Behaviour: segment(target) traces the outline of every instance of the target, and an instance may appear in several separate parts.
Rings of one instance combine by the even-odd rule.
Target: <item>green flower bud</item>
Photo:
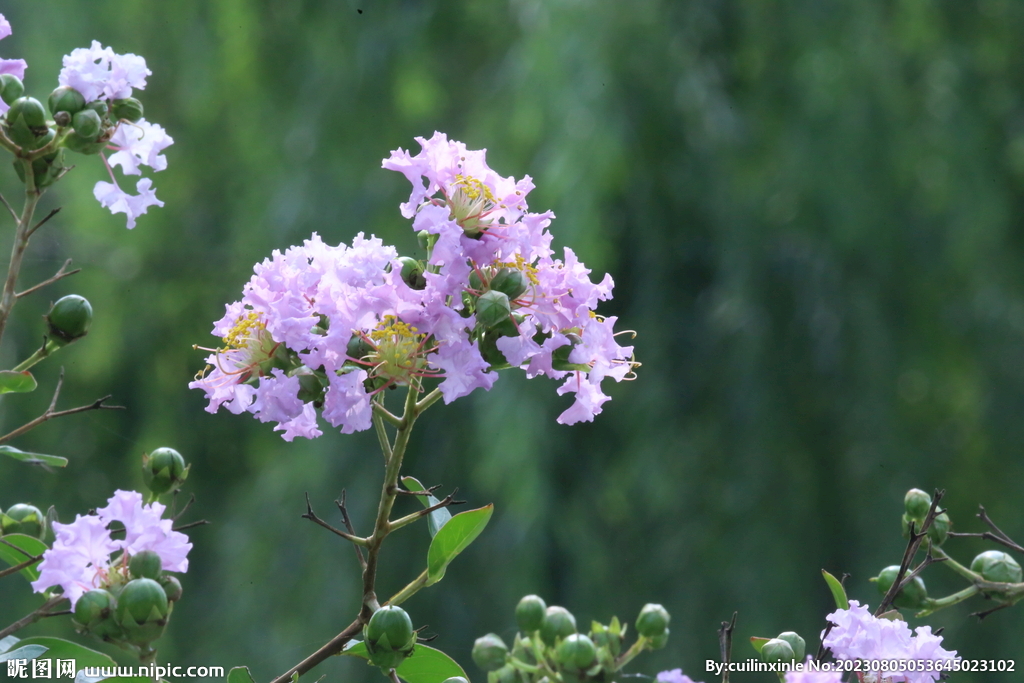
[[[373,352],[373,347],[362,335],[353,335],[348,342],[346,353],[349,358],[355,360],[360,360]]]
[[[102,122],[100,117],[93,109],[83,109],[72,116],[72,124],[75,132],[83,139],[89,141],[95,141],[99,136],[103,128]]]
[[[537,595],[527,595],[520,600],[515,610],[515,616],[518,627],[520,631],[526,634],[530,634],[540,629],[545,617],[546,605],[545,601]]]
[[[597,661],[597,652],[594,643],[588,636],[581,634],[569,634],[558,646],[556,652],[556,660],[562,668],[581,671],[588,669]]]
[[[488,683],[520,683],[521,680],[516,669],[511,665],[506,665],[500,669],[489,673],[488,676]]]
[[[593,622],[591,629],[591,638],[595,644],[600,649],[606,649],[612,658],[616,657],[620,654],[622,645],[624,640],[624,632],[616,617],[614,617],[608,626],[602,625],[597,622]]]
[[[648,645],[649,649],[653,650],[662,649],[667,643],[668,637],[670,633],[670,629],[666,629],[662,634],[648,640]]]
[[[21,80],[16,76],[12,74],[2,74],[0,77],[0,96],[6,104],[10,105],[15,101],[23,96],[24,92],[24,86]]]
[[[46,114],[42,104],[37,99],[30,97],[19,97],[11,103],[10,107],[6,115],[6,119],[9,125],[14,126],[19,120],[24,122],[29,128],[46,128]]]
[[[929,541],[936,546],[940,546],[945,542],[951,527],[951,521],[947,514],[944,512],[936,516],[928,529],[927,533]]]
[[[643,607],[638,617],[635,625],[638,633],[642,636],[649,638],[657,637],[667,629],[670,619],[670,615],[661,604],[649,604]]]
[[[364,630],[364,640],[372,663],[384,670],[395,668],[412,653],[416,643],[416,635],[409,616],[401,607],[388,605],[380,608],[372,615]]]
[[[548,606],[545,611],[545,615],[540,628],[540,634],[543,642],[549,646],[553,646],[557,640],[562,639],[576,632],[576,619],[566,608],[559,606]]]
[[[168,574],[162,574],[157,580],[164,590],[169,602],[175,602],[181,598],[183,591],[180,581],[175,576]]]
[[[129,569],[130,575],[134,578],[147,578],[156,580],[160,575],[162,567],[162,562],[160,556],[155,552],[151,550],[144,550],[132,556],[129,561]]]
[[[490,283],[490,289],[501,292],[507,295],[510,300],[515,300],[527,290],[529,284],[529,280],[520,270],[505,268],[501,268],[493,278]]]
[[[511,652],[512,657],[531,666],[537,664],[537,657],[534,648],[534,643],[530,637],[517,634],[514,640]]]
[[[74,605],[73,621],[85,631],[102,639],[107,640],[116,639],[123,636],[122,630],[114,618],[114,614],[116,607],[116,600],[107,590],[96,589],[84,593]]]
[[[425,250],[429,250],[430,245],[430,239],[432,235],[426,230],[420,230],[417,234],[417,240],[420,247]]]
[[[917,576],[901,590],[893,601],[893,605],[899,608],[912,609],[919,609],[924,606],[928,596],[925,584],[921,576]],[[896,565],[885,567],[874,580],[878,589],[883,596],[888,593],[898,574],[900,566]]]
[[[320,376],[306,366],[302,366],[295,371],[294,376],[298,376],[300,388],[297,397],[305,403],[313,403],[315,407],[322,407],[325,396],[325,386]]]
[[[497,346],[496,341],[502,335],[495,334],[495,330],[489,330],[478,340],[478,347],[482,357],[489,363],[489,370],[500,370],[512,367],[505,356]]]
[[[478,269],[474,269],[470,272],[469,279],[469,288],[475,291],[479,291],[483,289],[483,284],[481,279],[480,274]]]
[[[806,653],[806,645],[805,641],[800,635],[795,632],[783,632],[777,636],[777,640],[782,640],[790,644],[794,653],[794,658],[798,661],[803,661]]]
[[[95,111],[100,117],[102,119],[108,118],[109,112],[109,108],[107,102],[101,99],[86,104],[86,108]]]
[[[50,341],[59,347],[74,342],[87,334],[92,321],[93,313],[91,305],[85,298],[77,295],[67,295],[54,303],[46,317],[48,325]]]
[[[51,113],[56,117],[58,113],[63,112],[73,115],[82,110],[86,104],[84,96],[80,92],[69,86],[58,86],[50,95],[48,99],[48,106]]]
[[[142,103],[137,98],[127,98],[114,100],[111,107],[111,114],[115,120],[126,120],[132,123],[138,122],[144,116],[144,111]]]
[[[170,447],[157,448],[151,453],[143,456],[143,463],[142,472],[145,485],[154,493],[159,495],[179,488],[187,478],[189,469],[180,453]]]
[[[476,302],[476,321],[486,329],[493,328],[510,316],[511,310],[508,296],[501,292],[491,290],[480,295]]]
[[[98,142],[89,140],[73,131],[64,138],[63,143],[65,147],[77,153],[89,155],[97,154],[106,147],[107,141]]]
[[[472,657],[477,666],[484,671],[496,671],[505,665],[508,653],[507,646],[498,635],[491,633],[475,640],[472,652]]]
[[[125,633],[126,640],[135,645],[144,646],[161,636],[166,625],[169,612],[169,605],[166,593],[160,584],[150,578],[138,578],[129,581],[123,588],[117,599],[116,610],[116,619]]]
[[[1020,583],[1022,579],[1022,569],[1015,559],[1005,552],[994,550],[989,550],[977,555],[971,563],[971,570],[979,574],[987,581],[1005,583]]]
[[[932,503],[931,497],[925,492],[919,489],[914,488],[909,490],[905,496],[904,503],[907,516],[911,519],[921,521],[925,519]]]
[[[785,640],[776,638],[768,641],[763,645],[760,653],[763,661],[767,663],[777,663],[790,662],[795,659],[795,653],[793,647]]]
[[[0,532],[4,535],[18,533],[41,539],[45,536],[46,528],[45,518],[43,514],[37,507],[27,504],[15,504],[9,508],[5,514],[0,515]]]
[[[399,257],[398,260],[401,265],[400,275],[403,281],[411,288],[415,290],[421,290],[425,289],[427,282],[423,275],[424,269],[421,263],[410,257]]]

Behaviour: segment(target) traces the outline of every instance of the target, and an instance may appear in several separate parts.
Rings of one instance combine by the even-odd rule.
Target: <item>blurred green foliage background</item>
[[[154,74],[143,96],[147,115],[175,137],[167,169],[153,178],[164,209],[152,209],[132,233],[94,201],[90,190],[104,172],[97,157],[86,158],[42,203],[65,208],[34,240],[22,283],[44,280],[69,256],[83,272],[19,303],[0,354],[4,368],[28,355],[41,338],[47,302],[72,291],[89,297],[97,314],[90,336],[38,368],[36,394],[4,397],[0,425],[4,433],[44,410],[62,365],[67,374],[63,408],[107,394],[129,410],[72,416],[20,438],[13,445],[71,458],[59,473],[0,462],[0,503],[56,504],[63,522],[102,504],[115,488],[141,488],[139,456],[159,446],[174,446],[192,463],[193,514],[213,523],[192,531],[191,567],[159,660],[192,665],[250,665],[260,681],[281,673],[349,623],[358,605],[357,565],[346,544],[302,519],[306,491],[320,514],[337,522],[332,501],[346,488],[357,527],[370,528],[381,474],[375,439],[368,433],[288,443],[251,417],[205,413],[202,393],[186,389],[223,306],[238,297],[254,263],[317,232],[335,244],[365,230],[412,253],[415,237],[397,210],[409,187],[401,175],[379,169],[382,157],[438,130],[488,153],[491,165],[504,175],[534,177],[533,210],[554,209],[556,246],[571,245],[596,274],[613,273],[617,296],[603,311],[638,332],[639,380],[611,387],[613,399],[594,423],[562,428],[554,419],[567,404],[551,382],[507,373],[493,389],[426,414],[405,469],[426,483],[457,487],[473,508],[494,501],[497,511],[486,533],[450,567],[445,581],[406,603],[415,622],[482,681],[468,655],[475,636],[514,633],[513,606],[529,591],[572,609],[580,620],[633,619],[645,601],[663,602],[673,615],[670,645],[631,667],[648,674],[676,666],[704,681],[703,661],[718,657],[716,628],[738,610],[736,657],[750,656],[747,637],[797,629],[814,645],[832,603],[819,571],[848,572],[851,597],[878,604],[870,578],[903,553],[898,521],[906,488],[944,488],[956,530],[981,530],[974,513],[981,502],[1010,535],[1023,539],[1024,315],[1024,6],[1011,0],[748,0],[589,2],[578,0],[6,0],[2,9],[15,28],[0,54],[28,59],[27,91],[42,100],[55,85],[62,55],[93,40],[145,57]],[[1001,611],[979,623],[968,614],[991,605],[978,599],[929,619],[965,658],[1024,658],[1021,609]],[[414,528],[390,538],[382,558],[381,593],[397,590],[423,568],[428,534]],[[0,581],[0,607],[6,623],[38,604],[22,582]],[[381,680],[364,665],[339,658],[320,667],[329,680]],[[934,597],[962,587],[939,565],[924,574]],[[965,563],[985,546],[964,538],[948,546]],[[30,632],[69,635],[67,619],[50,619]],[[17,202],[14,172],[5,165],[0,189]],[[1010,681],[1011,675],[957,676],[956,681]],[[13,233],[7,220],[0,246],[6,254]]]

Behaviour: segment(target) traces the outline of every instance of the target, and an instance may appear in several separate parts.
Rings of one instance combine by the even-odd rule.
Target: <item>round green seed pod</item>
[[[484,671],[496,671],[505,665],[508,654],[508,648],[499,635],[492,633],[476,639],[472,651],[472,658],[479,668]]]
[[[156,580],[160,575],[162,567],[162,561],[159,555],[155,552],[151,550],[144,550],[132,556],[129,561],[129,569],[130,575],[134,578],[147,578]]]
[[[9,109],[6,114],[6,118],[9,124],[14,125],[17,121],[22,120],[30,128],[42,128],[46,127],[46,114],[42,104],[34,98],[22,96],[12,102]]]
[[[82,110],[85,106],[85,100],[82,94],[70,86],[58,86],[50,95],[48,99],[48,106],[51,113],[56,117],[58,113],[63,112],[73,115]]]
[[[558,646],[556,652],[556,660],[563,669],[582,671],[591,667],[597,660],[597,652],[593,641],[586,635],[575,633],[564,638]]]
[[[480,295],[476,302],[476,318],[478,323],[486,329],[493,328],[509,317],[511,313],[511,309],[508,296],[501,292],[491,290]]]
[[[106,141],[99,142],[86,139],[77,133],[72,131],[64,138],[63,145],[68,149],[74,152],[89,155],[99,154],[107,145]]]
[[[99,115],[92,109],[86,108],[74,114],[72,118],[72,125],[75,132],[85,140],[90,141],[95,141],[99,136],[103,129],[102,121]]]
[[[945,542],[951,527],[951,522],[947,513],[943,512],[936,516],[927,531],[927,535],[930,542],[936,546],[940,546]]]
[[[892,604],[898,608],[913,609],[919,609],[923,607],[928,597],[925,584],[921,576],[915,576],[897,595]],[[900,568],[897,564],[884,568],[875,579],[876,586],[883,596],[888,593],[898,574]]]
[[[539,631],[543,642],[549,646],[554,646],[557,640],[563,639],[576,632],[576,619],[566,608],[559,606],[548,606],[545,611],[545,615]]]
[[[502,268],[495,274],[490,283],[490,289],[504,293],[511,300],[515,300],[525,292],[529,285],[529,280],[519,269]]]
[[[6,104],[10,105],[15,101],[23,96],[24,92],[24,86],[22,81],[16,76],[12,74],[0,74],[0,96]]]
[[[990,550],[977,555],[971,563],[971,570],[979,574],[987,581],[1005,583],[1020,583],[1022,579],[1022,569],[1018,562],[1011,556],[1004,552],[996,550]]]
[[[662,634],[668,627],[670,619],[670,615],[661,604],[648,604],[643,607],[638,617],[635,625],[638,633],[643,636],[649,638],[653,638]]]
[[[143,118],[144,112],[142,103],[137,98],[115,99],[111,104],[111,115],[116,120],[126,120],[132,123],[136,123]]]
[[[371,661],[384,671],[395,668],[412,653],[416,643],[416,637],[410,617],[401,607],[388,605],[380,608],[372,615],[364,630],[364,638]]]
[[[400,275],[403,281],[412,289],[417,290],[421,290],[425,289],[427,282],[423,275],[424,271],[423,264],[410,257],[399,257],[398,260],[401,265]]]
[[[648,648],[652,650],[656,650],[664,648],[666,644],[670,633],[670,629],[666,629],[662,634],[648,640]]]
[[[806,653],[806,645],[805,641],[798,633],[790,631],[791,632],[784,632],[778,635],[777,639],[782,640],[790,644],[794,653],[794,658],[798,661],[803,661]]]
[[[109,115],[109,108],[108,103],[104,100],[95,100],[97,101],[90,102],[86,104],[86,108],[91,109],[97,113],[101,119],[107,119]]]
[[[10,507],[6,513],[0,516],[0,531],[3,535],[18,533],[42,539],[46,531],[45,517],[39,508],[29,504],[19,503]]]
[[[175,576],[168,574],[162,574],[157,580],[159,584],[163,587],[169,602],[175,602],[181,598],[183,591],[180,581]]]
[[[77,340],[86,335],[91,325],[93,314],[91,304],[83,297],[74,294],[63,297],[54,303],[46,317],[50,340],[62,346]]]
[[[94,589],[83,594],[75,604],[72,619],[81,629],[104,640],[116,639],[124,635],[114,617],[116,606],[116,600],[112,594],[105,590],[99,589]]]
[[[790,643],[785,640],[776,638],[770,640],[763,645],[760,653],[763,661],[767,663],[777,663],[790,662],[795,659],[795,653]]]
[[[914,488],[909,490],[906,494],[904,501],[906,513],[909,518],[914,520],[923,521],[926,517],[932,503],[932,499],[927,493],[922,490]]]
[[[516,621],[520,631],[526,634],[530,634],[540,629],[545,617],[546,607],[545,601],[537,595],[527,595],[520,600],[516,608],[515,613]]]
[[[117,599],[116,612],[116,620],[124,631],[126,640],[135,645],[144,646],[160,637],[166,625],[169,607],[166,593],[161,585],[152,579],[139,578],[130,580],[123,588]]]
[[[162,447],[143,457],[143,463],[142,474],[145,485],[154,493],[159,495],[179,488],[188,477],[188,469],[183,458],[179,452],[172,448]]]

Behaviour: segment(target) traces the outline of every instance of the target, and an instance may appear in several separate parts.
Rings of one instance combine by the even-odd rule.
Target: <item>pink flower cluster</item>
[[[372,396],[385,386],[411,383],[413,378],[437,378],[446,404],[479,388],[489,389],[497,378],[496,367],[520,367],[531,377],[543,375],[564,381],[557,393],[575,393],[575,402],[557,420],[565,424],[592,420],[608,397],[600,388],[605,377],[620,381],[630,373],[632,348],[617,344],[613,319],[595,314],[598,301],[610,299],[613,283],[608,275],[596,283],[569,248],[559,260],[550,248],[552,213],[528,213],[525,197],[534,185],[529,179],[501,178],[486,165],[483,151],[473,151],[437,132],[430,140],[418,139],[423,150],[416,156],[397,149],[383,167],[403,172],[413,185],[412,195],[400,208],[429,247],[429,257],[414,266],[376,238],[358,235],[351,246],[327,246],[317,235],[257,265],[240,301],[231,304],[212,332],[225,342],[208,357],[209,372],[189,385],[206,391],[211,413],[222,405],[233,413],[250,412],[263,421],[276,422],[285,439],[319,436],[316,407],[330,424],[348,433],[370,428]],[[414,278],[402,273],[422,267]],[[317,382],[326,394],[317,399]],[[499,282],[514,283],[499,292]]]
[[[80,515],[70,524],[53,523],[55,543],[44,553],[39,578],[31,584],[36,593],[58,585],[73,604],[87,591],[107,585],[117,575],[124,577],[131,556],[145,550],[153,551],[161,557],[163,571],[186,572],[188,567],[187,556],[192,546],[185,534],[172,530],[172,520],[161,518],[166,507],[159,503],[144,504],[139,492],[118,490],[108,501],[106,507],[96,510],[96,514]],[[119,521],[124,527],[125,538],[114,540],[108,526]]]
[[[912,633],[905,621],[877,618],[855,600],[851,600],[849,610],[838,610],[827,616],[827,620],[835,625],[828,633],[822,632],[823,643],[837,660],[929,660],[933,661],[956,660],[956,652],[941,648],[942,637],[932,634],[930,626],[920,626]],[[941,671],[898,671],[885,674],[894,683],[931,683],[940,677]]]
[[[0,74],[11,74],[20,79],[24,79],[24,74],[27,67],[25,60],[19,59],[6,59],[0,58]],[[12,34],[12,28],[8,20],[0,13],[0,40],[4,39]],[[6,102],[0,99],[0,113],[6,112],[9,108]]]

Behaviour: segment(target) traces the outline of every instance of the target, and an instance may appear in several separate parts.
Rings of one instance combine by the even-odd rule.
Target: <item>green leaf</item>
[[[36,389],[38,385],[32,374],[28,371],[17,372],[9,370],[2,370],[0,373],[0,394],[7,393],[25,393],[30,392]]]
[[[750,642],[754,649],[760,654],[764,644],[771,640],[770,638],[756,637],[750,637]]]
[[[76,663],[76,671],[84,667],[113,667],[117,665],[112,658],[105,654],[85,647],[73,642],[53,637],[38,636],[22,639],[18,645],[40,645],[47,649],[49,657],[53,659],[74,659]]]
[[[849,602],[844,588],[839,580],[823,569],[822,574],[832,593],[834,599],[838,608],[845,610],[849,609]]]
[[[418,643],[414,649],[413,653],[397,667],[396,672],[400,678],[409,683],[441,683],[449,678],[457,676],[467,678],[465,671],[451,658],[441,651]],[[356,641],[351,641],[341,654],[355,656],[368,660],[368,653],[364,642]]]
[[[436,535],[439,530],[453,517],[447,508],[441,508],[428,514],[428,530],[432,538]],[[427,491],[419,481],[409,475],[408,477],[403,477],[402,481],[408,490],[416,492]],[[426,496],[415,496],[421,500],[425,508],[438,504],[440,501],[432,495]]]
[[[254,680],[248,668],[244,666],[239,666],[231,669],[226,678],[226,683],[254,683]]]
[[[68,459],[60,456],[24,452],[16,448],[8,446],[0,446],[0,454],[9,456],[15,459],[31,464],[43,464],[58,467],[64,467],[68,464]]]
[[[12,648],[19,642],[18,638],[12,635],[13,636],[7,636],[1,639],[0,640],[0,654],[8,651]]]
[[[46,647],[39,645],[25,645],[13,650],[0,654],[0,663],[12,659],[23,659],[30,660],[38,657],[47,651]]]
[[[0,559],[12,566],[18,565],[34,556],[39,556],[49,548],[41,539],[21,534],[9,534],[2,537],[4,542],[0,543]],[[20,573],[31,582],[39,578],[38,563],[21,569]]]
[[[432,585],[442,579],[449,563],[471,543],[485,528],[493,512],[493,504],[481,508],[460,513],[451,518],[433,539],[428,551],[428,574],[427,585]]]

